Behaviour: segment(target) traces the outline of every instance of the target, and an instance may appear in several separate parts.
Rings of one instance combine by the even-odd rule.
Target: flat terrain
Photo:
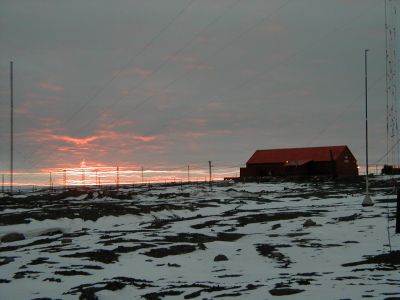
[[[365,298],[384,299],[400,299],[400,237],[394,234],[395,195],[390,178],[378,177],[371,180],[371,193],[375,203],[374,207],[362,208],[363,180],[347,182],[315,182],[217,183],[211,188],[203,184],[136,186],[113,190],[97,189],[26,193],[10,198],[1,194],[0,206],[0,299],[233,299],[361,299]],[[388,242],[390,236],[392,253]]]

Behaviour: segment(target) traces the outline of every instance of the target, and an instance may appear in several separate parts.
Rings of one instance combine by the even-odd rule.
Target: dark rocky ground
[[[370,191],[376,204],[369,208],[362,208],[363,180],[342,182],[318,181],[312,182],[218,183],[211,189],[205,185],[166,185],[126,187],[118,191],[109,189],[77,189],[66,191],[29,193],[13,197],[0,197],[0,299],[7,299],[187,299],[266,299],[285,296],[295,299],[359,299],[363,298],[400,299],[400,247],[399,238],[394,233],[394,200],[392,183],[386,178],[373,178]],[[387,238],[391,237],[391,250]]]

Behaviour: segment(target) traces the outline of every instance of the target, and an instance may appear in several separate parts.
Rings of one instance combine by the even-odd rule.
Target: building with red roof
[[[246,163],[246,168],[240,168],[240,178],[252,177],[255,178],[273,176],[322,176],[341,177],[358,176],[358,168],[356,159],[347,146],[326,146],[324,147],[292,148],[283,149],[257,150]]]

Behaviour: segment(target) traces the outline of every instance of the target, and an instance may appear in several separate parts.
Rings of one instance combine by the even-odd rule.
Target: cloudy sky
[[[182,168],[188,164],[206,169],[211,159],[216,169],[243,164],[256,149],[348,144],[360,163],[364,163],[364,49],[369,48],[370,161],[373,163],[386,153],[385,47],[384,2],[372,0],[86,0],[0,0],[0,139],[0,170],[9,169],[9,63],[14,60],[15,142],[15,169],[31,171],[78,166],[83,159],[90,165],[145,167],[149,169]]]

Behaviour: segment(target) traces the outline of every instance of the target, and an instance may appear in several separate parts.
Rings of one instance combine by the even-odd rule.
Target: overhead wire
[[[69,123],[71,121],[93,101],[121,74],[141,55],[150,47],[154,44],[154,42],[162,36],[173,24],[180,16],[184,14],[187,9],[197,0],[188,0],[184,6],[178,11],[178,13],[173,16],[166,25],[161,28],[147,43],[143,45],[137,53],[132,57],[116,72],[102,85],[95,91],[93,95],[89,97],[87,101],[86,101],[64,121],[64,125]],[[43,145],[41,144],[36,151],[36,152],[40,150]],[[24,159],[26,162],[26,155]]]
[[[241,34],[237,35],[234,39],[230,40],[226,45],[224,45],[215,52],[216,53],[223,49],[225,49],[227,46],[229,44],[234,40],[246,33],[249,30],[244,30]],[[141,105],[142,105],[149,100],[155,96],[153,96],[145,98],[142,102],[136,104],[133,108],[133,110],[135,110]],[[179,76],[166,85],[164,88],[165,89],[172,85],[173,84],[178,80],[184,76]],[[255,79],[253,78],[251,79],[246,81],[240,85],[239,86],[240,88]],[[287,1],[282,5],[277,10],[281,9],[291,1]],[[260,21],[259,21],[248,29],[254,28],[259,24],[262,22]],[[256,77],[258,77],[262,75],[264,75],[270,71],[266,71],[268,72],[263,72]],[[297,54],[295,53],[294,52],[290,58],[292,58]],[[238,89],[238,86],[233,87]],[[338,30],[337,27],[334,31]],[[280,65],[284,63],[283,61],[282,63],[278,65]],[[187,72],[183,73],[186,74],[186,73]]]
[[[213,57],[220,52],[247,33],[252,30],[260,24],[264,22],[270,18],[276,16],[276,13],[294,0],[288,0],[281,5],[276,9],[269,13],[264,17],[234,37],[220,47],[215,50],[212,54],[207,56],[206,58],[210,58]],[[113,125],[120,119],[126,117],[138,108],[146,103],[157,95],[151,95],[146,97],[128,110],[124,111],[124,114],[120,115],[112,122],[109,124]],[[176,77],[172,80],[166,85],[162,88],[161,92],[164,92],[170,87],[180,80],[187,77],[187,74],[191,72],[191,70],[186,69],[182,74]],[[201,59],[198,63],[205,63],[205,59]]]
[[[345,108],[336,115],[326,126],[321,129],[307,142],[306,141],[306,145],[311,145],[323,134],[328,131],[331,127],[337,123],[337,121],[341,119],[351,106],[352,107],[361,98],[363,94],[361,92],[359,95],[352,100],[349,104],[345,106]],[[380,82],[381,82],[383,78],[384,80],[385,74],[383,74],[372,83],[369,88],[371,90]]]
[[[179,10],[166,25],[162,27],[160,31],[155,35],[131,58],[109,79],[95,91],[95,93],[86,101],[64,121],[64,125],[69,123],[71,121],[105,90],[118,76],[122,73],[142,54],[151,46],[153,45],[155,41],[163,35],[172,25],[196,0],[188,0],[181,10]],[[32,156],[32,152],[28,154],[23,158],[23,161],[27,161],[28,157],[32,158],[43,146],[41,143]],[[38,164],[30,166],[30,168],[36,167]]]
[[[178,12],[153,38],[149,41],[131,58],[109,79],[102,85],[100,87],[96,92],[75,111],[70,115],[71,116],[64,121],[67,123],[73,119],[93,101],[122,73],[142,54],[151,46],[152,46],[155,41],[164,34],[179,17],[197,0],[188,0],[182,9],[178,11]]]
[[[242,0],[238,0],[231,2],[231,3],[226,11],[224,11],[215,18],[205,26],[199,31],[181,47],[172,54],[168,55],[167,58],[147,75],[141,79],[138,83],[131,88],[127,90],[127,95],[121,95],[109,104],[106,108],[101,110],[98,114],[99,115],[106,112],[110,109],[115,106],[124,98],[126,98],[129,93],[135,90],[140,87],[142,83],[148,80],[155,75],[161,71],[169,62],[177,57],[202,35],[211,27],[215,24],[230,10],[235,6]],[[92,124],[98,118],[93,118],[88,122],[80,127],[86,128]]]
[[[257,74],[251,78],[245,80],[239,84],[237,84],[232,87],[224,89],[224,92],[240,89],[257,79],[271,72],[277,68],[290,62],[297,56],[302,53],[306,50],[310,48],[310,45],[313,46],[317,45],[318,43],[322,43],[323,40],[327,38],[333,33],[345,29],[350,25],[354,23],[354,20],[360,18],[365,13],[362,12],[359,14],[349,22],[334,28],[330,31],[318,39],[316,39],[314,43],[307,43],[307,47],[297,51],[293,51],[291,54],[284,58],[272,67],[268,68],[264,71]],[[180,120],[195,112],[199,110],[202,107],[196,107],[191,110],[186,112],[179,117]],[[205,106],[214,101],[223,98],[219,95],[214,97],[207,102]],[[165,129],[169,127],[172,123],[168,122],[159,127]],[[175,117],[174,120],[175,121],[179,118]]]
[[[226,48],[226,46],[231,44],[256,27],[270,18],[276,15],[276,13],[286,6],[288,4],[294,0],[287,0],[276,9],[268,12],[265,16],[247,28],[236,35],[226,43],[224,44],[214,52],[212,56],[216,54]],[[181,79],[186,77],[190,70],[186,70],[183,74],[177,77],[168,83],[163,89],[164,90],[171,86],[176,82]],[[126,115],[135,110],[155,96],[153,95],[147,97],[142,101],[138,103],[130,110],[126,111]],[[111,126],[114,125],[121,117],[117,118],[112,122],[107,125]],[[31,165],[31,169],[39,164],[39,163]],[[215,20],[211,22],[213,24],[219,20],[215,19]],[[84,127],[80,127],[80,130],[84,129]],[[181,48],[188,47],[186,45]],[[234,2],[235,6],[238,3]],[[234,6],[231,4],[230,8]]]

